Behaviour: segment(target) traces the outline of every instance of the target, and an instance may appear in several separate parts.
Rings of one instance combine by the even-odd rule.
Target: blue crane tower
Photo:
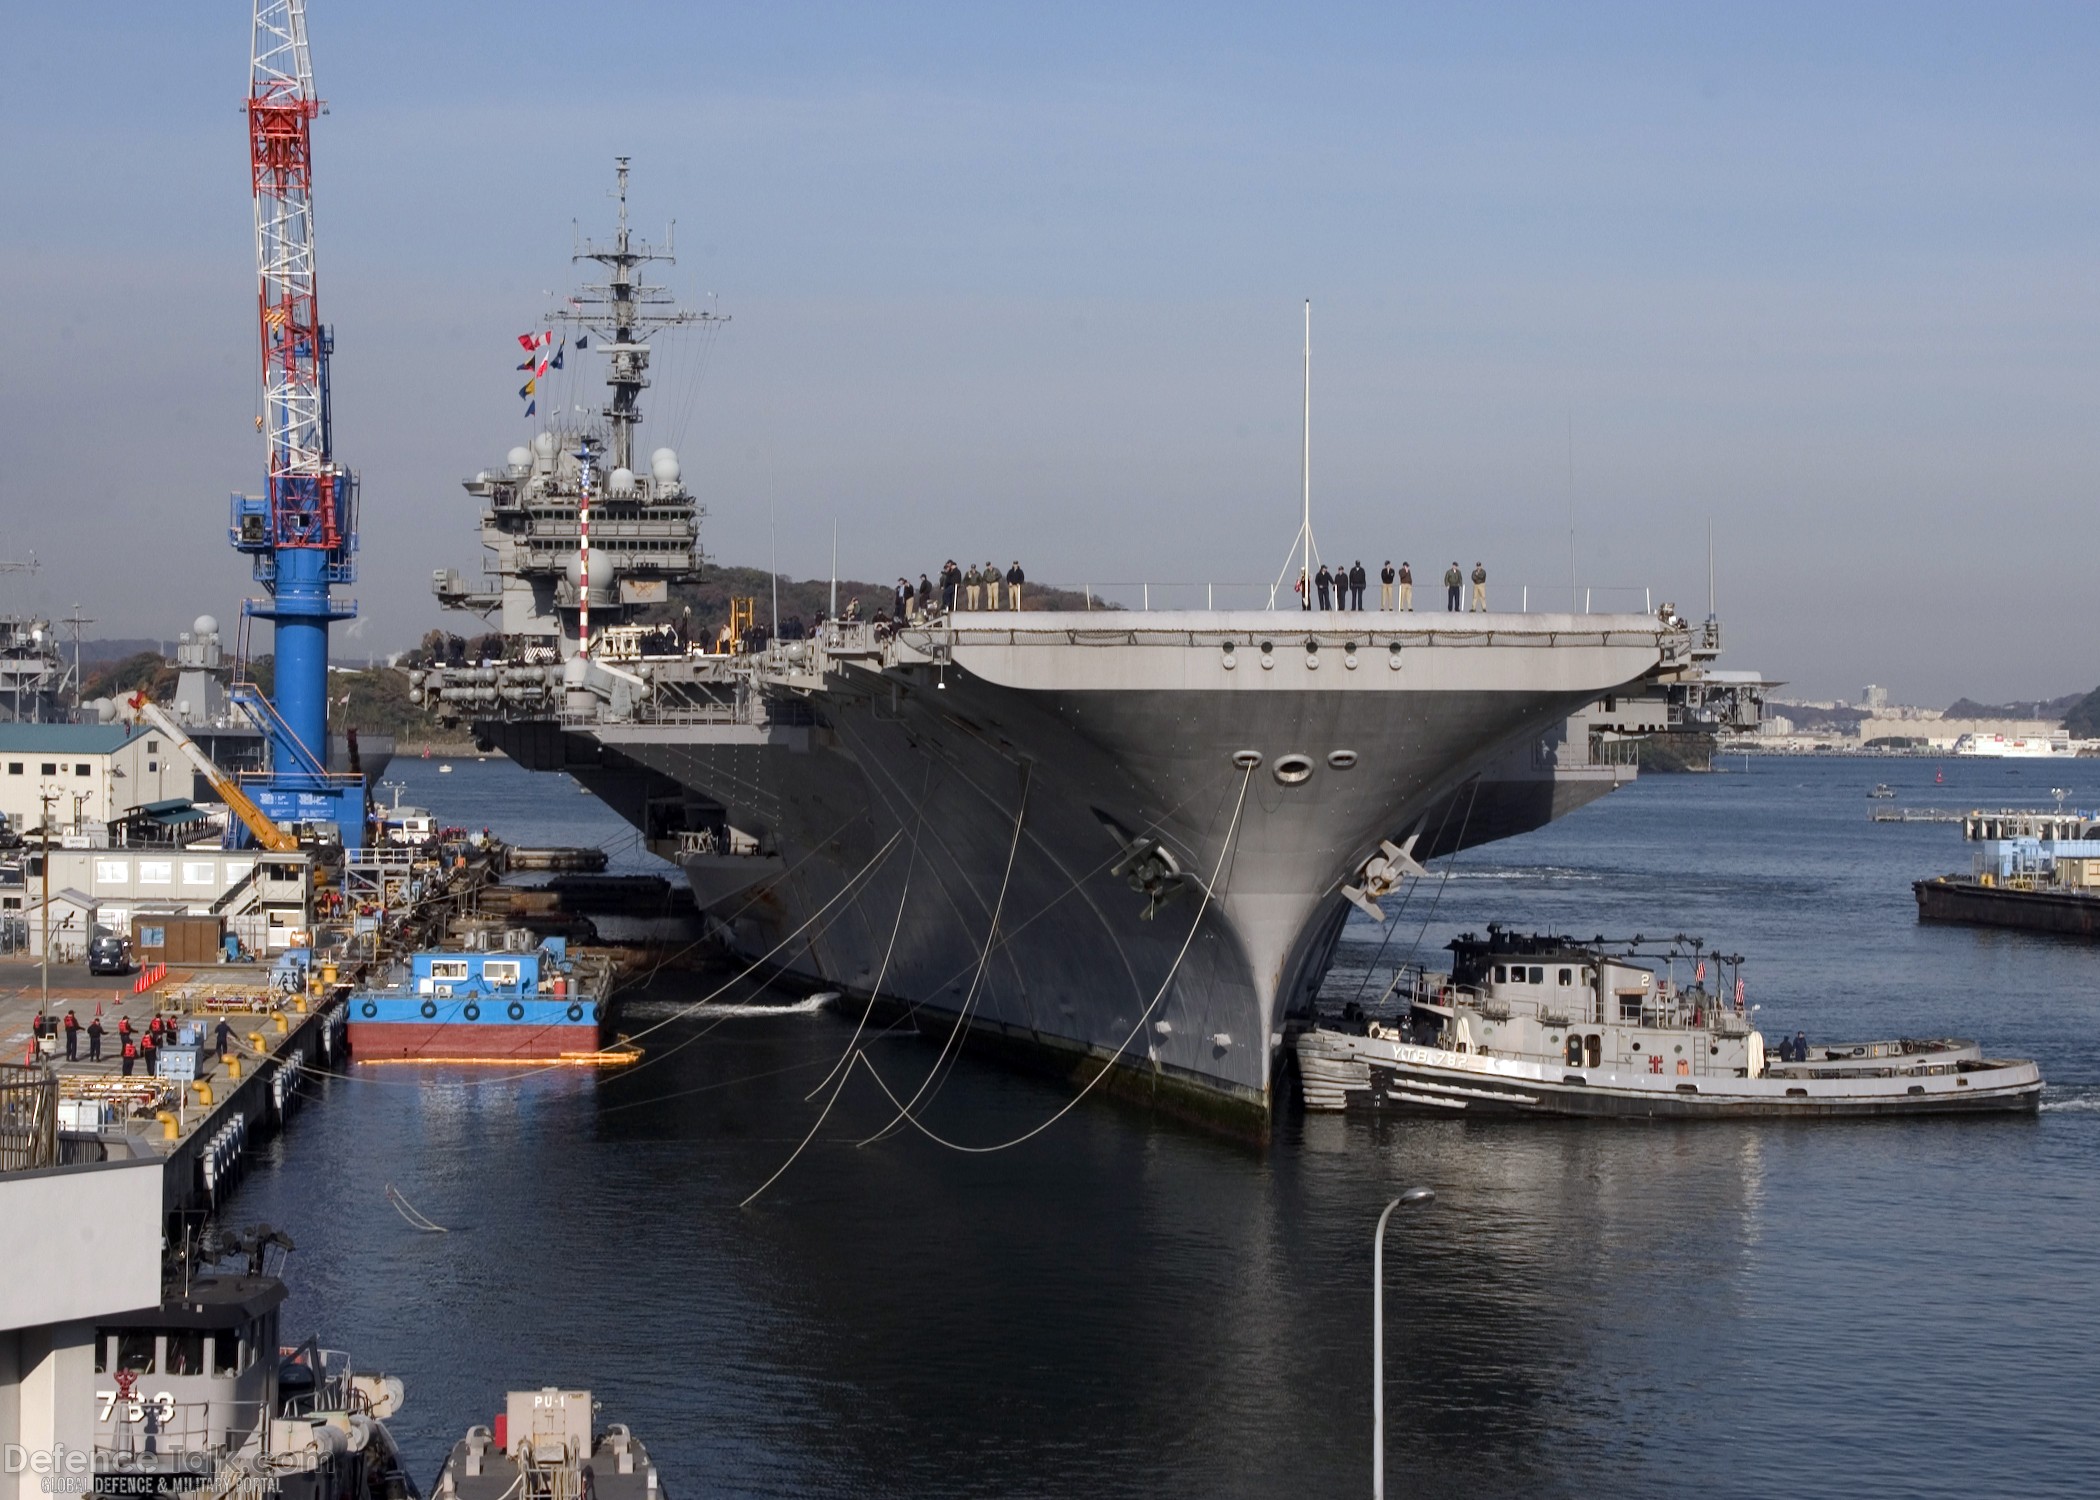
[[[269,598],[247,601],[245,613],[274,624],[274,682],[270,701],[249,685],[236,683],[234,697],[262,723],[270,743],[270,767],[253,788],[255,801],[279,824],[334,823],[347,849],[362,846],[366,790],[361,776],[331,774],[328,717],[329,627],[355,614],[355,604],[332,597],[333,586],[354,581],[357,540],[357,479],[333,455],[329,379],[332,334],[317,318],[311,126],[322,107],[314,89],[303,0],[255,0],[248,117],[251,150],[262,387],[262,427],[267,442],[268,476],[264,495],[231,497],[230,540],[252,558],[253,574]]]

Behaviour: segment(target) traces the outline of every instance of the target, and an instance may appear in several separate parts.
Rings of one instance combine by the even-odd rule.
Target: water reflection
[[[461,1427],[488,1417],[508,1385],[584,1384],[649,1440],[680,1494],[1305,1496],[1360,1492],[1369,1480],[1370,1229],[1387,1198],[1417,1181],[1438,1189],[1435,1207],[1396,1222],[1388,1250],[1392,1493],[1682,1494],[2074,1492],[2100,1465],[2088,1394],[2100,1385],[2099,1110],[2046,1108],[2039,1119],[1848,1127],[1384,1120],[1284,1114],[1270,1150],[1251,1153],[1091,1100],[1036,1142],[989,1158],[959,1158],[908,1136],[854,1149],[892,1110],[864,1080],[848,1093],[812,1151],[751,1211],[735,1207],[795,1147],[818,1108],[802,1099],[836,1058],[850,1029],[830,1015],[667,1026],[654,1065],[621,1081],[564,1072],[513,1081],[377,1069],[332,1082],[240,1189],[233,1216],[280,1223],[300,1241],[288,1330],[314,1328],[410,1385],[397,1432],[426,1476]],[[1789,789],[1758,823],[1758,792],[1701,780],[1612,798],[1612,822],[1511,856],[1543,867],[1623,870],[1629,886],[1542,887],[1540,923],[1606,931],[1688,926],[1782,955],[1762,983],[1773,1004],[1818,1005],[1810,1033],[1899,1015],[1935,1030],[1981,1029],[2041,1058],[2070,1103],[2096,1097],[2086,950],[1971,941],[1909,923],[1856,787],[1836,786],[1818,826]],[[1064,1104],[1066,1090],[979,1066],[966,1054],[929,1122],[972,1143],[1016,1136]],[[1509,882],[1452,883],[1437,929],[1509,914]],[[916,1082],[935,1049],[894,1038],[873,1045],[894,1084]],[[419,1235],[384,1201],[389,1181],[452,1235]],[[1825,896],[1804,904],[1783,876],[1805,864]],[[1685,826],[1738,827],[1697,850],[1682,856]],[[1821,829],[1822,843],[1768,839],[1769,828]]]

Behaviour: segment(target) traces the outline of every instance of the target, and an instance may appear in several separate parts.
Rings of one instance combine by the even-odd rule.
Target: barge
[[[2100,935],[2100,820],[2093,814],[2061,809],[2056,811],[1972,811],[1961,818],[1964,839],[1977,847],[1969,874],[1947,873],[1913,883],[1920,921],[2007,927],[2090,939]]]
[[[1502,1114],[1694,1119],[1847,1117],[2036,1110],[2044,1084],[2034,1061],[1990,1058],[1972,1041],[1931,1038],[1814,1045],[1799,1033],[1773,1050],[1741,1006],[1740,958],[1711,955],[1681,939],[1663,974],[1635,959],[1638,939],[1622,948],[1550,935],[1519,935],[1492,924],[1485,940],[1468,933],[1450,944],[1455,960],[1448,976],[1405,970],[1388,993],[1401,996],[1401,1011],[1387,1022],[1347,1009],[1338,1024],[1320,1023],[1296,1037],[1295,1049],[1305,1106],[1314,1111],[1370,1107],[1430,1114]],[[1691,982],[1679,985],[1673,973],[1680,960],[1694,967]],[[1733,991],[1717,982],[1726,965],[1737,966]]]
[[[571,951],[565,939],[549,935],[532,947],[508,946],[498,949],[448,948],[415,952],[381,984],[355,989],[349,997],[348,1045],[357,1061],[473,1062],[518,1060],[595,1061],[604,1059],[613,1018],[611,961],[601,954]]]

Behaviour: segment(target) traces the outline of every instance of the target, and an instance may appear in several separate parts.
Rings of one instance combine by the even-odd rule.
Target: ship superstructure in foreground
[[[477,590],[442,572],[435,585],[445,602],[501,615],[507,660],[423,674],[416,691],[530,769],[569,772],[686,869],[698,903],[732,951],[853,995],[877,992],[943,1035],[953,1021],[1084,1074],[1108,1063],[1170,1105],[1265,1123],[1287,1015],[1310,1000],[1351,910],[1373,910],[1422,860],[1541,826],[1623,783],[1633,768],[1610,751],[1620,736],[1755,723],[1764,685],[1752,674],[1718,674],[1719,624],[1689,626],[1669,608],[1652,614],[1421,614],[1278,610],[963,612],[897,627],[831,620],[811,636],[732,655],[706,655],[637,617],[698,567],[696,506],[664,451],[646,481],[617,463],[601,494],[595,433],[551,431],[475,481],[492,582]],[[637,337],[614,326],[612,434],[630,452]],[[616,294],[635,268],[603,253]]]

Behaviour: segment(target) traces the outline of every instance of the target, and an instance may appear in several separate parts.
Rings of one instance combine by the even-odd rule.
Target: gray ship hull
[[[828,658],[797,685],[790,671],[763,723],[488,721],[478,730],[529,767],[570,772],[668,850],[667,828],[714,810],[778,863],[748,883],[721,877],[722,854],[707,853],[708,917],[737,954],[857,995],[877,992],[940,1033],[959,1023],[1087,1073],[1109,1062],[1161,1101],[1261,1126],[1270,1106],[1284,1017],[1319,985],[1350,907],[1341,893],[1384,839],[1416,841],[1424,855],[1533,827],[1611,788],[1624,771],[1587,766],[1554,736],[1574,713],[1668,666],[1671,633],[1649,617],[1472,616],[1439,630],[1372,617],[1092,615],[963,616],[957,628],[911,634],[875,659]],[[1148,892],[1116,868],[1148,839],[1164,852]]]

